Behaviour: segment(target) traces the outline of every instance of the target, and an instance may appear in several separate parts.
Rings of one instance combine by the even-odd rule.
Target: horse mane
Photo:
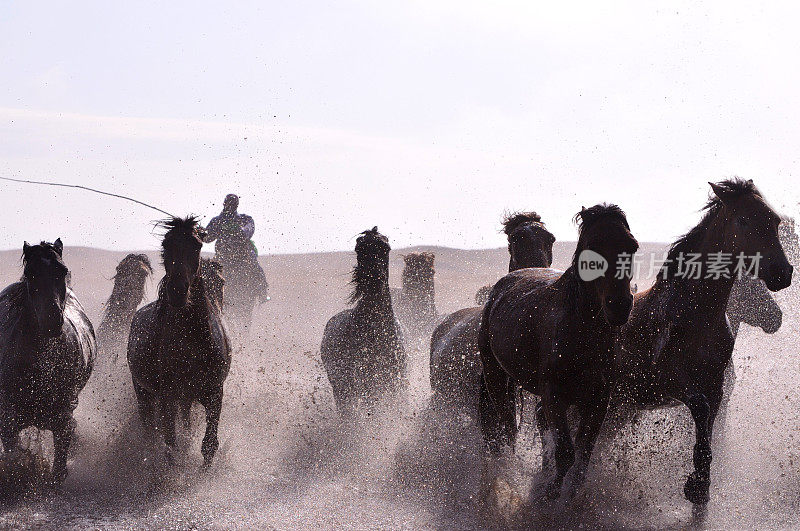
[[[528,212],[515,212],[508,214],[506,214],[502,222],[503,229],[502,230],[508,237],[517,229],[524,224],[533,223],[544,225],[539,214],[533,211]]]
[[[701,210],[705,212],[699,223],[678,239],[670,246],[665,263],[662,265],[661,274],[667,275],[670,264],[674,262],[679,255],[693,252],[702,240],[710,225],[725,204],[713,192]],[[761,193],[756,187],[752,180],[745,180],[738,177],[724,180],[715,184],[724,190],[725,195],[733,199],[748,195],[755,195],[761,197]]]
[[[357,262],[352,271],[352,277],[350,282],[352,290],[348,300],[349,304],[355,304],[365,296],[378,290],[382,284],[388,285],[388,259],[390,248],[387,237],[379,233],[377,226],[372,229],[362,232],[357,239],[356,248]]]
[[[600,220],[610,218],[617,221],[623,225],[626,229],[630,230],[625,213],[618,205],[614,204],[601,203],[588,208],[584,207],[581,211],[574,216],[573,221],[578,224],[579,232],[578,241],[575,252],[572,259],[572,265],[576,267],[579,255],[583,250],[583,236],[586,231],[593,226]]]
[[[192,236],[196,238],[202,243],[205,239],[207,234],[205,229],[199,224],[199,217],[192,215],[182,218],[178,217],[174,217],[162,220],[156,222],[156,227],[165,230],[162,239],[162,258],[165,244],[173,238],[180,235],[185,236]]]

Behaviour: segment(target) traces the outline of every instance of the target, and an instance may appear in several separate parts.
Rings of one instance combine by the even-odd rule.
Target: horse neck
[[[734,282],[734,267],[732,263],[726,266],[728,270],[719,278],[705,278],[706,274],[705,266],[710,262],[710,258],[713,253],[732,253],[727,247],[721,233],[721,223],[717,217],[709,226],[702,238],[680,250],[685,256],[691,254],[699,255],[699,259],[702,263],[700,279],[677,277],[665,280],[660,273],[655,284],[672,292],[676,296],[671,297],[673,306],[672,311],[681,315],[704,316],[717,316],[725,313]]]
[[[567,269],[557,281],[566,291],[568,295],[568,300],[573,307],[574,315],[579,318],[584,322],[594,321],[599,317],[604,322],[602,315],[602,308],[588,284],[580,279],[577,270],[577,266],[574,264]]]
[[[144,282],[137,279],[132,279],[124,278],[116,281],[107,305],[107,315],[113,317],[132,316],[141,302],[144,296]]]
[[[9,309],[10,315],[17,315],[19,319],[18,324],[26,328],[25,332],[35,332],[38,327],[35,320],[35,315],[33,309],[33,304],[30,298],[27,285],[27,281],[24,277],[20,282],[16,283],[13,287],[13,291],[9,295],[9,299],[8,304],[16,308],[13,310]]]
[[[162,311],[167,311],[172,315],[178,317],[196,318],[199,317],[205,320],[209,320],[211,315],[211,305],[207,298],[202,277],[199,273],[193,280],[190,287],[189,298],[186,305],[182,308],[173,308],[168,304],[166,293],[166,283],[162,283],[159,292],[158,300]]]
[[[432,310],[434,306],[435,292],[433,277],[427,277],[417,278],[410,280],[404,279],[402,291],[404,296],[410,301],[415,311],[424,312]]]
[[[363,293],[359,300],[358,300],[354,309],[357,314],[366,315],[369,319],[388,320],[394,320],[394,315],[391,300],[390,289],[387,281],[383,281],[376,285],[371,289]]]
[[[508,269],[509,273],[522,269],[526,268],[537,267],[547,267],[547,265],[538,260],[523,256],[521,260],[513,254],[509,260],[509,264]]]

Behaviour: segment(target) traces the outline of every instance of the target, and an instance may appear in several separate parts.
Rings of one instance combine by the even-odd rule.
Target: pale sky
[[[640,241],[670,241],[695,224],[710,181],[734,175],[752,178],[780,211],[797,216],[800,132],[800,4],[720,2],[563,2],[434,0],[397,2],[340,0],[335,2],[3,2],[0,18],[0,176],[81,184],[135,197],[177,214],[216,215],[226,192],[241,194],[241,210],[256,218],[255,240],[262,253],[353,249],[355,234],[376,224],[396,248],[423,243],[469,248],[504,246],[498,223],[504,210],[537,210],[560,241],[576,238],[571,219],[581,206],[613,201],[627,211],[632,230]],[[22,242],[61,237],[65,244],[117,249],[153,249],[160,244],[149,223],[160,215],[133,204],[80,191],[0,183],[0,249],[21,248]]]

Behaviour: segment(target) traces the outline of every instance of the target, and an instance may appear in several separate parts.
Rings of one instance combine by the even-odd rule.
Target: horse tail
[[[517,385],[508,375],[501,366],[492,352],[488,329],[490,322],[490,310],[488,304],[484,310],[483,321],[478,336],[478,345],[483,368],[480,387],[479,410],[479,417],[482,434],[488,450],[495,455],[499,454],[504,447],[509,447],[513,450],[517,434],[516,409]]]

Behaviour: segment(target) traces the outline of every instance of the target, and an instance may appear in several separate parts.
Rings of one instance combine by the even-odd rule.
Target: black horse
[[[432,392],[431,403],[434,408],[447,410],[454,413],[462,413],[468,417],[477,419],[478,407],[478,393],[481,377],[481,365],[477,339],[483,305],[492,289],[485,286],[486,299],[476,307],[462,309],[447,316],[433,331],[430,344],[430,379]],[[556,238],[546,228],[539,215],[534,212],[521,212],[507,215],[503,221],[503,230],[508,240],[509,262],[509,272],[531,267],[550,267],[552,260],[552,248]]]
[[[517,433],[516,412],[517,385],[542,398],[543,422],[553,443],[546,448],[555,454],[556,472],[546,490],[549,497],[559,497],[565,474],[570,470],[571,478],[564,493],[569,498],[582,483],[599,430],[604,420],[613,383],[614,355],[614,329],[627,321],[633,302],[630,287],[630,271],[616,268],[622,258],[631,256],[638,248],[623,211],[615,205],[597,205],[579,212],[576,218],[580,223],[579,238],[571,266],[564,272],[542,268],[521,269],[504,277],[495,285],[483,310],[478,336],[478,344],[483,370],[480,399],[480,418],[483,435],[492,456],[499,456],[504,446],[514,447]],[[567,408],[576,406],[581,417],[574,444],[567,422]],[[584,264],[590,261],[597,264],[606,263],[606,269],[589,270]],[[489,489],[491,479],[484,478],[483,489]]]
[[[694,504],[705,504],[709,498],[713,427],[723,395],[725,370],[729,366],[734,346],[734,339],[726,317],[727,303],[736,278],[751,268],[771,292],[790,286],[793,270],[779,240],[780,217],[767,203],[751,180],[731,179],[711,185],[713,194],[705,206],[705,215],[695,227],[671,246],[667,259],[652,287],[637,294],[630,318],[617,334],[615,351],[616,379],[609,417],[620,419],[606,424],[610,434],[625,420],[624,409],[653,409],[685,404],[695,421],[696,434],[693,452],[694,470],[684,485],[684,496]],[[719,264],[718,275],[682,266],[682,259],[694,256],[700,260],[694,263]],[[718,260],[726,255],[730,260]]]
[[[63,244],[59,238],[53,243],[42,242],[38,245],[23,244],[24,273],[21,281],[8,286],[0,295],[0,434],[5,452],[11,452],[17,447],[19,431],[31,426],[52,431],[55,450],[52,478],[56,482],[62,482],[67,474],[67,455],[74,429],[73,412],[77,405],[79,394],[87,382],[92,370],[97,349],[93,328],[81,305],[67,284],[69,270],[62,260]]]
[[[407,388],[407,362],[401,329],[393,311],[388,280],[388,268],[390,247],[387,239],[376,227],[363,233],[358,237],[356,245],[357,264],[353,270],[352,280],[353,288],[350,300],[354,307],[337,314],[329,320],[325,328],[321,346],[321,358],[329,379],[340,416],[350,417],[359,410],[372,408],[382,396],[397,395]]]
[[[142,421],[147,428],[154,428],[156,405],[159,412],[159,423],[167,448],[167,458],[171,463],[175,445],[175,421],[178,408],[186,412],[193,402],[199,402],[206,410],[206,430],[201,449],[205,466],[210,465],[219,444],[217,433],[223,397],[223,386],[231,364],[231,349],[220,311],[221,283],[217,289],[205,284],[200,257],[204,232],[194,217],[169,219],[161,224],[167,230],[162,241],[162,258],[166,273],[159,286],[158,299],[136,312],[132,323],[128,346],[128,361]],[[218,267],[210,271],[218,273]]]

